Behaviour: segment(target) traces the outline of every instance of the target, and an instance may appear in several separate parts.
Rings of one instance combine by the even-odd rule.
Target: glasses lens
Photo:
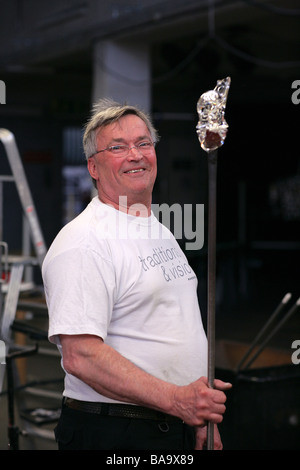
[[[153,143],[149,141],[145,141],[137,145],[137,147],[141,152],[145,154],[151,152],[153,148]]]
[[[129,147],[125,145],[115,145],[117,146],[112,146],[107,149],[114,155],[119,156],[127,155],[129,150]]]
[[[126,145],[117,145],[109,147],[108,149],[114,156],[119,157],[124,157],[128,155],[130,150],[134,148],[144,155],[146,155],[152,152],[154,146],[152,142],[148,141],[144,141],[132,147],[130,147]]]

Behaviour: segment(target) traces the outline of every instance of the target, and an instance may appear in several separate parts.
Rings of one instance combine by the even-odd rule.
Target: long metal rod
[[[287,304],[291,297],[291,293],[287,293],[283,298],[268,320],[260,331],[254,339],[249,348],[245,354],[242,358],[237,367],[237,372],[239,371],[252,352],[254,348],[258,343],[271,325],[282,311],[286,304]]]
[[[260,346],[258,350],[246,364],[244,367],[245,370],[249,368],[250,366],[261,353],[267,344],[272,338],[280,329],[283,325],[300,307],[300,297],[296,302],[285,315],[272,331],[268,335]]]
[[[216,281],[216,211],[217,189],[217,164],[218,152],[216,149],[215,151],[208,153],[208,258],[207,277],[208,281],[207,294],[207,328],[208,350],[208,379],[209,385],[212,389],[214,386],[215,372],[215,315]],[[207,442],[207,450],[214,450],[214,424],[210,422],[208,423]]]

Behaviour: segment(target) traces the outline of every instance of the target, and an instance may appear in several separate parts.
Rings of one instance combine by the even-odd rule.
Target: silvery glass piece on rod
[[[218,81],[215,88],[204,93],[200,97],[197,104],[197,111],[199,116],[199,120],[196,128],[198,136],[202,149],[209,153],[223,145],[227,134],[228,125],[224,117],[228,93],[231,81],[230,77]]]

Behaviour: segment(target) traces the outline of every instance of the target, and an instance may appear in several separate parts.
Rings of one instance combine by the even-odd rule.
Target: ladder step
[[[18,303],[18,309],[21,310],[29,311],[37,313],[46,313],[47,315],[48,310],[47,306],[45,303],[37,302],[32,302],[20,300]]]
[[[21,418],[25,419],[25,420],[35,424],[36,425],[40,425],[52,423],[58,420],[60,416],[61,412],[61,408],[53,409],[42,408],[38,407],[40,408],[29,409],[25,409],[20,412],[20,414]]]
[[[57,399],[60,403],[62,399],[62,393],[44,389],[33,387],[27,386],[29,387],[24,388],[24,392],[32,396],[37,396],[43,398],[43,397]]]
[[[12,255],[8,255],[7,260],[8,264],[11,265],[17,264],[32,265],[38,265],[38,261],[37,258],[29,256],[22,256]]]
[[[36,340],[46,340],[48,339],[48,335],[46,331],[42,330],[31,325],[23,321],[16,320],[11,324],[11,329],[14,331],[23,333],[29,336],[29,338]]]
[[[33,282],[22,282],[20,283],[19,292],[25,293],[23,292],[28,292],[34,290],[36,286],[35,285]],[[6,295],[9,289],[9,283],[3,283],[1,289],[2,287],[2,293]]]

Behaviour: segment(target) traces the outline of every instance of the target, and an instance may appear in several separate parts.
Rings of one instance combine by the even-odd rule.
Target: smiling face
[[[146,140],[151,140],[150,132],[142,119],[137,116],[132,114],[128,114],[119,119],[118,121],[110,124],[105,127],[100,129],[97,136],[97,148],[100,150],[118,144],[125,144],[131,149],[126,157],[117,157],[113,155],[107,150],[90,157],[88,161],[88,169],[92,178],[96,180],[99,198],[104,203],[113,205],[117,210],[125,210],[134,204],[143,206],[147,208],[147,214],[143,213],[144,216],[150,214],[151,206],[152,192],[157,173],[156,156],[154,147],[152,147],[152,151],[146,156],[135,148],[131,148]],[[127,200],[127,208],[119,207],[119,200],[120,196],[126,196]]]

